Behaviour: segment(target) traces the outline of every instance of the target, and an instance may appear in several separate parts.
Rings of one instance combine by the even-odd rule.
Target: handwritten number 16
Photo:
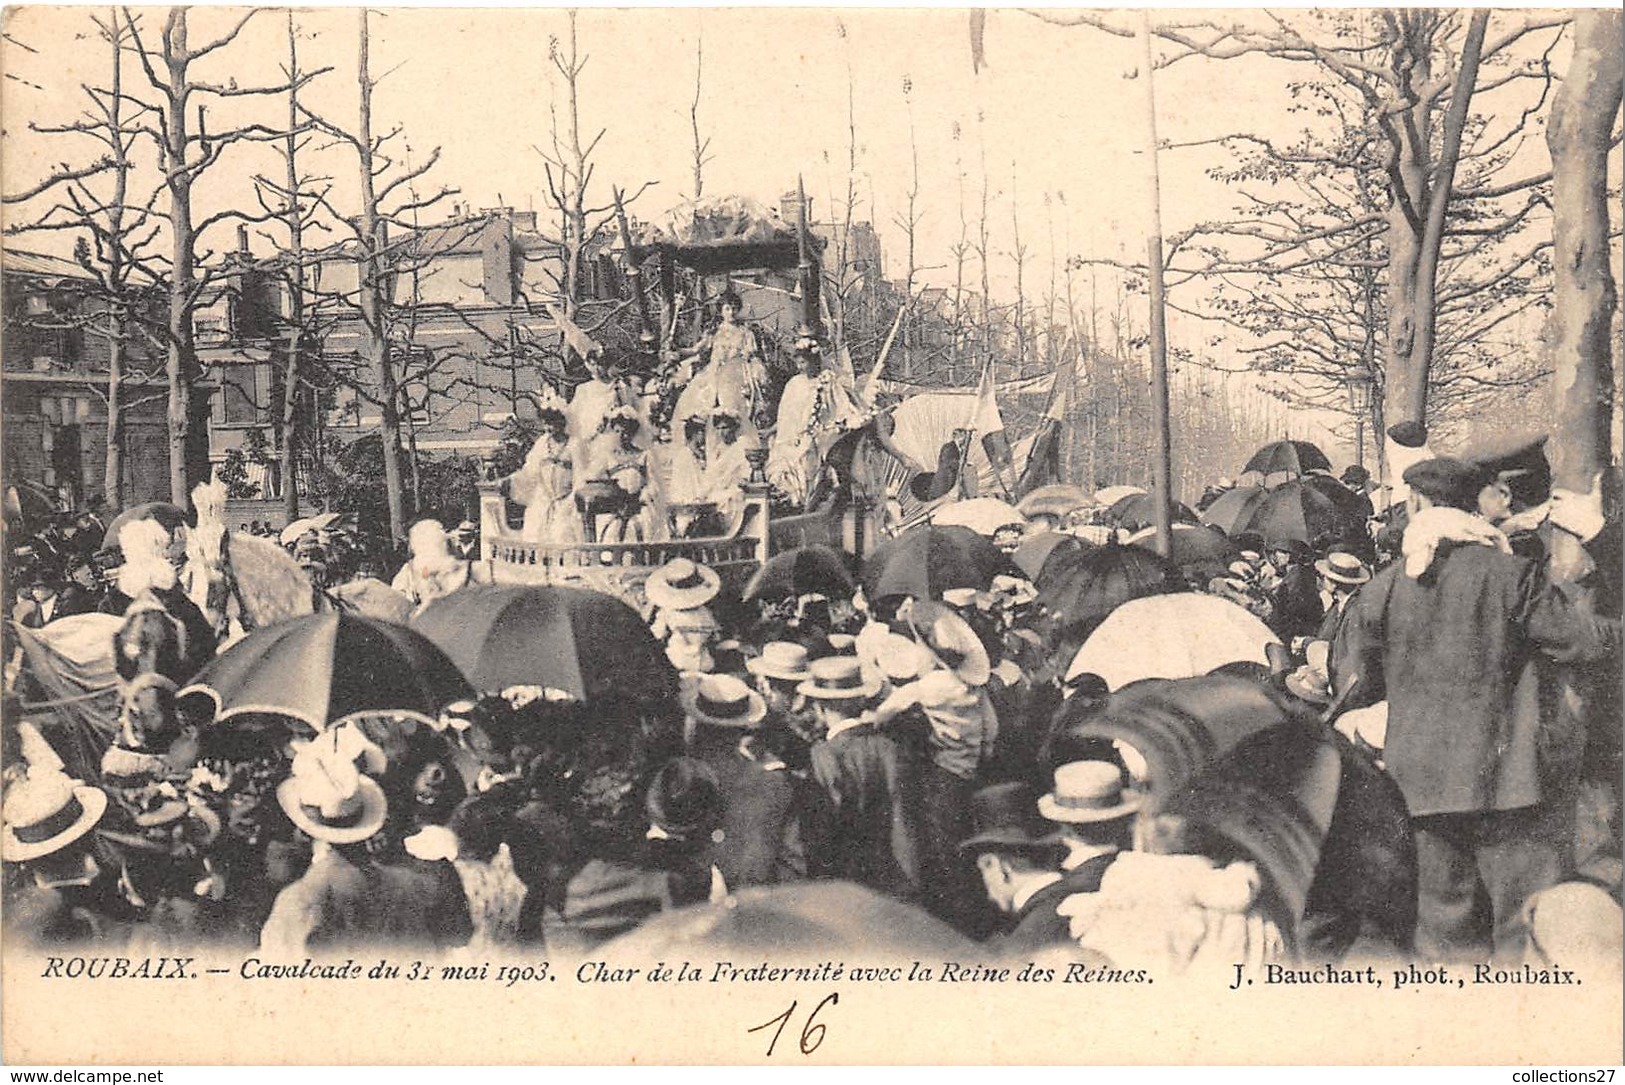
[[[838,1004],[839,998],[837,993],[832,993],[819,1002],[810,1014],[800,1036],[799,1045],[802,1054],[809,1055],[816,1050],[823,1040],[826,1028],[823,1024],[814,1024],[817,1014],[827,1005]],[[752,1033],[777,1025],[766,1053],[768,1057],[771,1057],[784,1028],[796,1010],[797,1002],[793,1001],[785,1011],[766,1022],[747,1030]]]

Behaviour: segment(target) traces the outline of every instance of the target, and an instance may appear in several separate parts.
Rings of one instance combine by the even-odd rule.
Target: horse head
[[[124,623],[114,635],[115,668],[122,684],[121,726],[124,743],[133,749],[165,748],[182,730],[176,708],[176,692],[184,679],[185,629],[150,592],[142,594],[127,609]]]

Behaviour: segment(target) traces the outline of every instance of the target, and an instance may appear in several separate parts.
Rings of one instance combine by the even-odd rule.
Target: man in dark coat
[[[1270,627],[1283,641],[1290,644],[1295,637],[1314,636],[1323,620],[1323,610],[1316,573],[1311,563],[1312,551],[1302,540],[1290,539],[1272,545],[1271,561],[1278,571],[1279,581],[1272,593]]]
[[[866,719],[865,710],[873,705],[882,689],[880,679],[865,677],[856,658],[839,656],[814,661],[809,666],[809,678],[797,687],[800,694],[814,704],[824,736],[811,748],[811,775],[820,787],[813,807],[808,853],[809,876],[846,878],[903,900],[917,900],[921,894],[922,777],[925,757],[922,738],[909,733],[896,722],[882,727]]]
[[[688,754],[711,769],[719,783],[724,809],[720,833],[710,850],[711,861],[719,868],[729,888],[776,883],[806,876],[795,782],[786,765],[754,732],[768,716],[764,698],[736,677],[725,675],[700,675],[685,688],[680,699],[692,728]]]
[[[1360,589],[1340,632],[1333,665],[1341,692],[1356,684],[1350,706],[1388,700],[1385,764],[1405,797],[1416,836],[1420,887],[1417,951],[1428,959],[1481,957],[1492,946],[1497,955],[1519,955],[1526,939],[1521,907],[1529,895],[1562,879],[1572,834],[1563,782],[1548,770],[1552,748],[1564,744],[1552,731],[1558,720],[1541,699],[1543,661],[1582,663],[1603,659],[1618,646],[1619,622],[1584,617],[1550,586],[1538,564],[1512,554],[1504,536],[1475,513],[1482,472],[1464,461],[1438,457],[1413,465],[1403,477],[1411,492],[1402,556]],[[1493,930],[1485,929],[1479,895],[1488,896]]]

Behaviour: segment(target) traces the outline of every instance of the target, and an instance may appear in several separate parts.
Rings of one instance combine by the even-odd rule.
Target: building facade
[[[0,432],[3,436],[3,471],[6,481],[52,495],[59,509],[76,510],[106,494],[109,368],[112,350],[108,305],[92,275],[71,260],[7,248],[3,260],[3,328],[0,332]],[[124,378],[120,383],[123,433],[122,494],[124,505],[169,498],[167,396],[161,348],[150,337],[132,332],[124,336]]]

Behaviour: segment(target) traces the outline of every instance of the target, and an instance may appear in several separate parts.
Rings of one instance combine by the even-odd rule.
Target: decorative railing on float
[[[553,583],[584,582],[602,587],[606,580],[637,584],[652,570],[679,556],[713,568],[728,583],[739,588],[771,554],[819,543],[861,554],[872,544],[872,531],[864,505],[832,500],[813,511],[774,518],[766,487],[747,485],[740,512],[720,535],[655,541],[548,543],[525,540],[510,523],[507,499],[495,480],[480,483],[482,557],[489,565],[493,581],[500,583]]]

